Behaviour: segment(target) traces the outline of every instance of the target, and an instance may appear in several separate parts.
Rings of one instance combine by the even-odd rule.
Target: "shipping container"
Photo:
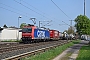
[[[36,29],[34,29],[34,39],[49,39],[50,38],[50,34],[48,30]]]
[[[59,32],[59,37],[61,41],[63,38],[63,33],[61,32]]]
[[[50,34],[50,39],[57,40],[59,39],[59,31],[55,30],[49,30]]]

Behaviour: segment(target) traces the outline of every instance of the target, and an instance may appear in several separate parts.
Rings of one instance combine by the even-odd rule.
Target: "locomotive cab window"
[[[32,32],[32,28],[24,28],[23,27],[22,32],[27,32],[25,33],[29,32]]]
[[[32,29],[30,28],[28,28],[28,32],[32,32]]]

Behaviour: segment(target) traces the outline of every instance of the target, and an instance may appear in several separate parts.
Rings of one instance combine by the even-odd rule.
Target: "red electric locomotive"
[[[50,34],[48,30],[41,29],[36,27],[37,26],[30,25],[28,26],[24,26],[22,30],[22,42],[25,43],[37,42],[42,41],[48,41],[50,38]]]

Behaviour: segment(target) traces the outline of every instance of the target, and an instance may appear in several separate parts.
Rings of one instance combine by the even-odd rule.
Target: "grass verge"
[[[90,60],[90,45],[86,45],[82,47],[81,48],[79,52],[79,54],[76,60]]]
[[[5,41],[0,41],[3,42],[21,42],[21,40],[3,40]]]
[[[75,40],[71,42],[63,45],[55,48],[47,51],[43,53],[38,54],[30,57],[26,57],[23,59],[21,60],[51,60],[61,53],[69,47],[73,45],[74,44],[76,44],[80,42],[80,40]]]

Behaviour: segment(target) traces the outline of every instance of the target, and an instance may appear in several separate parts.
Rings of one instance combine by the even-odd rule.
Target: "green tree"
[[[21,30],[24,26],[28,26],[27,25],[26,23],[22,23],[20,26]]]
[[[90,20],[87,16],[81,15],[77,16],[77,18],[75,20],[76,24],[75,25],[77,31],[80,35],[83,34],[89,34],[90,36]]]
[[[73,27],[69,27],[67,31],[68,34],[74,34],[75,32],[75,27],[71,26]]]
[[[75,27],[71,26],[73,27],[70,26],[68,29],[68,30],[63,31],[69,34],[74,34],[75,32]]]

